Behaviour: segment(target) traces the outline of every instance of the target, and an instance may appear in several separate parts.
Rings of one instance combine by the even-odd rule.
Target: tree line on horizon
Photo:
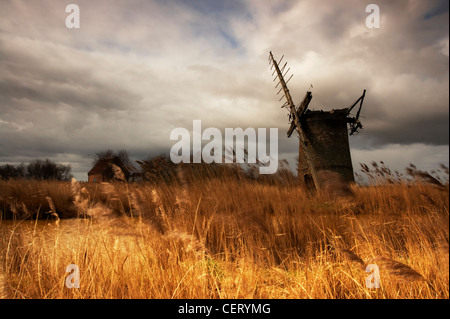
[[[128,181],[133,173],[139,172],[141,177],[139,180],[147,182],[160,183],[168,183],[179,182],[180,176],[202,178],[223,177],[227,176],[240,179],[265,180],[281,180],[293,182],[297,179],[288,168],[288,164],[285,160],[280,161],[280,167],[278,172],[272,176],[263,176],[258,173],[258,167],[263,163],[255,164],[249,164],[244,167],[238,164],[230,165],[198,163],[184,164],[174,164],[170,159],[169,155],[163,153],[151,156],[144,160],[132,161],[127,150],[119,150],[115,151],[108,149],[97,152],[92,162],[93,167],[101,161],[106,161],[111,163],[120,168],[124,175],[126,181]],[[60,164],[48,159],[43,160],[37,159],[27,164],[22,163],[17,165],[8,164],[0,165],[0,179],[6,180],[11,179],[46,180],[70,181],[73,176],[71,173],[71,165]],[[105,180],[114,180],[114,171],[110,166],[106,166],[104,173]],[[180,173],[184,170],[184,174]]]
[[[23,163],[16,165],[9,164],[5,164],[0,166],[0,179],[8,180],[9,179],[20,179],[43,180],[48,180],[69,181],[73,176],[71,173],[71,165],[60,164],[48,159],[43,160],[39,159],[35,159],[26,165]]]
[[[230,177],[237,179],[257,180],[263,182],[289,184],[296,184],[297,176],[289,169],[289,165],[286,160],[279,160],[280,167],[276,174],[268,175],[259,175],[258,170],[259,165],[265,165],[262,163],[241,165],[235,164],[227,165],[214,163],[208,164],[204,163],[174,164],[170,159],[169,155],[164,153],[150,156],[144,160],[132,161],[127,150],[114,151],[109,149],[96,152],[92,165],[94,166],[102,160],[108,161],[118,167],[123,172],[125,181],[129,181],[132,174],[139,173],[138,181],[167,184],[191,181],[196,179],[221,178]],[[373,169],[361,162],[361,172],[367,176],[370,184],[376,184],[384,181],[391,184],[408,180],[418,180],[437,185],[448,185],[448,177],[449,171],[448,167],[441,163],[440,168],[429,172],[418,170],[415,165],[411,164],[406,168],[406,175],[397,171],[393,172],[380,160],[380,164],[371,162]],[[22,163],[17,165],[8,164],[0,165],[0,180],[16,179],[43,180],[70,181],[72,177],[70,164],[60,164],[48,159],[36,159],[27,164]],[[104,173],[105,180],[116,181],[114,170],[108,165]],[[361,175],[355,172],[357,179],[362,179]]]
[[[0,179],[6,180],[11,179],[47,180],[66,181],[70,181],[73,176],[71,173],[72,168],[70,164],[63,164],[57,163],[47,158],[44,160],[40,159],[36,159],[27,164],[21,163],[17,165],[7,164],[0,165]],[[94,162],[91,164],[96,165],[101,160],[111,160],[123,170],[123,171],[128,173],[134,167],[127,151],[121,150],[115,152],[109,149],[110,150],[103,150],[95,154]]]

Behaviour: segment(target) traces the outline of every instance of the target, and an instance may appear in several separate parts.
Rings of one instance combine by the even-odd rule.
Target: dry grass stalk
[[[344,256],[345,259],[351,262],[358,264],[359,268],[360,268],[365,271],[366,267],[366,265],[362,259],[357,255],[351,251],[347,249],[339,249],[340,253]]]
[[[170,229],[170,223],[163,204],[159,195],[156,189],[152,189],[151,193],[152,195],[152,200],[155,205],[156,206],[155,211],[156,218],[160,220],[162,222],[161,225],[161,229]]]
[[[79,217],[83,217],[87,216],[87,210],[89,206],[90,201],[90,197],[89,193],[86,188],[82,188],[75,178],[71,178],[71,193],[73,197],[73,202],[77,210],[77,216]]]
[[[381,271],[386,271],[390,275],[396,278],[397,280],[407,282],[421,281],[425,281],[425,278],[419,273],[410,267],[402,263],[386,257],[382,256],[377,256],[371,259],[370,263],[377,264]]]
[[[185,232],[175,229],[173,230],[168,232],[165,236],[167,239],[172,240],[177,240],[182,242],[184,246],[185,251],[188,252],[193,252],[198,256],[199,256],[203,257],[207,255],[207,250],[203,243],[193,236]]]
[[[126,182],[126,180],[125,175],[120,167],[115,164],[111,163],[110,164],[111,168],[114,174],[114,179],[118,181],[125,182]]]
[[[438,245],[438,252],[444,255],[449,255],[449,244],[447,240],[441,239]]]
[[[46,201],[47,199],[50,209],[49,214],[52,216],[56,218],[55,223],[57,225],[59,225],[60,219],[60,218],[57,212],[54,204],[52,199],[50,197],[46,196]]]
[[[71,189],[72,195],[74,199],[73,202],[78,212],[78,217],[88,217],[100,219],[103,218],[108,218],[112,216],[112,210],[104,205],[100,203],[92,203],[89,192],[85,187],[81,187],[74,177],[71,180]],[[107,183],[102,183],[102,189],[104,194],[105,192],[108,196],[112,194],[113,196],[117,194],[116,193],[113,186]]]
[[[143,213],[143,209],[139,201],[135,192],[131,192],[130,195],[131,210],[137,212],[137,216],[139,216],[139,218],[142,218]]]
[[[11,298],[10,292],[9,289],[9,283],[7,275],[4,269],[4,262],[3,257],[4,256],[0,255],[0,299],[7,299]]]
[[[0,269],[0,299],[10,299],[10,295],[8,285],[7,278],[5,274]]]

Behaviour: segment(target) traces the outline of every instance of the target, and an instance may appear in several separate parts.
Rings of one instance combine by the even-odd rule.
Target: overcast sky
[[[449,164],[449,6],[447,0],[347,1],[323,0],[273,1],[250,0],[132,1],[7,1],[0,1],[0,164],[26,162],[38,158],[49,158],[60,163],[71,164],[75,178],[86,180],[95,153],[107,149],[127,149],[134,160],[169,151],[174,142],[169,139],[171,130],[179,126],[192,130],[192,120],[202,120],[202,127],[279,128],[279,157],[292,161],[297,156],[298,138],[287,138],[288,118],[278,99],[267,60],[270,50],[278,59],[284,54],[294,76],[288,85],[295,103],[299,103],[308,88],[313,83],[311,109],[327,109],[348,107],[367,89],[361,117],[365,129],[359,135],[349,137],[355,172],[359,170],[359,162],[383,161],[391,168],[402,169],[411,163],[424,170],[438,168],[439,163]],[[366,6],[371,3],[379,5],[381,18],[380,28],[366,28]],[[80,9],[80,29],[66,28],[66,5],[76,3]]]

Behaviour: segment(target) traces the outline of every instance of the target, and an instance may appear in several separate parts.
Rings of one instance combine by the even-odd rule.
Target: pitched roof
[[[88,176],[91,175],[103,174],[106,168],[111,164],[115,164],[117,165],[116,159],[114,158],[109,158],[105,159],[100,159],[88,173]],[[122,170],[124,174],[129,174],[133,173],[127,168],[121,167],[121,171]]]
[[[98,161],[94,166],[88,173],[88,175],[93,175],[102,174],[103,172],[108,166],[113,161],[110,159],[102,159]]]

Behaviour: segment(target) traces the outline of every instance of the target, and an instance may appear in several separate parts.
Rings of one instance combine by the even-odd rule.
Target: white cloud
[[[448,58],[449,56],[449,39],[448,37],[440,41],[438,45],[439,51],[440,52]]]

